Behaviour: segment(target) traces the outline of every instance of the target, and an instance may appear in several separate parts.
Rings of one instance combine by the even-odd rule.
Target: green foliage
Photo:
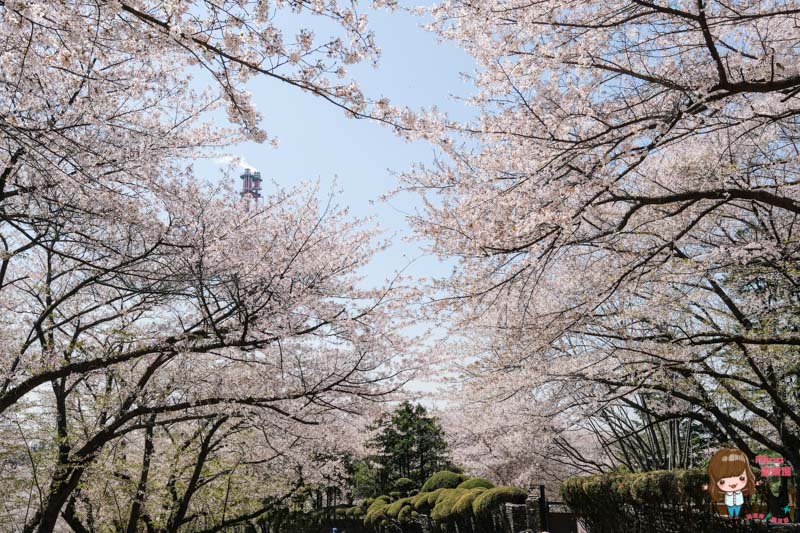
[[[707,482],[708,478],[707,473],[705,469],[688,469],[684,470],[673,471],[675,474],[675,482],[678,496],[685,501],[690,501],[695,504],[699,505],[703,502],[705,495],[705,491],[701,488]]]
[[[437,420],[428,414],[426,409],[421,405],[404,402],[389,416],[383,416],[373,426],[379,433],[367,444],[377,453],[371,458],[378,466],[377,490],[373,493],[384,492],[394,489],[407,494],[408,487],[419,487],[425,479],[438,470],[452,466],[448,458],[448,449],[443,430]],[[401,478],[409,479],[413,483],[402,488],[394,484]]]
[[[397,519],[400,524],[407,524],[411,522],[418,514],[414,511],[412,506],[404,506],[398,514]]]
[[[707,483],[707,475],[704,469],[690,469],[633,473],[611,473],[592,476],[570,478],[561,485],[562,499],[578,514],[582,516],[590,530],[599,532],[612,531],[633,531],[652,530],[666,519],[675,524],[677,531],[690,531],[698,533],[709,533],[728,529],[728,524],[720,524],[717,515],[708,512],[703,484]]]
[[[436,501],[435,505],[431,512],[431,517],[434,521],[441,522],[452,520],[452,509],[456,502],[464,495],[468,492],[468,489],[462,489],[454,488],[452,489],[443,489]]]
[[[369,512],[365,515],[364,524],[368,526],[374,527],[385,522],[386,516],[385,506],[384,508],[379,509]]]
[[[387,518],[387,509],[389,505],[389,501],[388,496],[382,496],[375,499],[369,507],[364,518],[364,524],[368,526],[374,527],[382,523]]]
[[[352,495],[356,498],[369,497],[380,493],[379,475],[377,470],[366,461],[354,461],[351,467],[349,485]]]
[[[659,504],[665,501],[684,501],[699,504],[704,500],[702,486],[707,480],[706,471],[700,469],[674,470],[635,473],[617,473],[571,478],[562,483],[561,492],[563,500],[574,509],[596,508],[599,502],[606,502],[610,505],[632,505]]]
[[[414,480],[404,477],[402,477],[394,481],[394,489],[402,494],[407,496],[413,492],[417,489],[418,485]]]
[[[388,528],[397,528],[411,524],[422,515],[426,514],[441,527],[447,528],[472,518],[477,501],[490,491],[493,495],[483,503],[481,509],[485,508],[484,514],[489,515],[505,502],[519,502],[527,496],[524,491],[510,487],[487,488],[483,485],[491,485],[488,481],[477,478],[467,480],[465,475],[449,471],[441,471],[430,477],[426,486],[449,485],[397,499],[385,494],[364,500],[361,505],[349,506],[344,505],[323,507],[309,511],[291,510],[282,505],[263,514],[262,519],[282,531],[310,531],[329,526],[332,517],[340,524],[352,523],[357,520],[369,529]],[[407,481],[399,480],[398,485],[402,487],[408,486]]]
[[[452,512],[456,515],[464,517],[467,517],[473,514],[472,507],[474,501],[479,495],[487,490],[487,488],[481,487],[477,487],[469,490],[459,498],[452,508]]]
[[[414,508],[416,511],[425,513],[430,511],[434,506],[439,495],[444,489],[439,489],[429,492],[421,492],[413,498]]]
[[[421,492],[411,497],[412,505],[415,509],[422,510],[427,504],[427,497],[429,493],[423,493]]]
[[[463,474],[453,472],[448,470],[444,470],[434,474],[422,484],[421,492],[428,492],[443,488],[456,488],[468,478]]]
[[[459,484],[457,488],[472,489],[481,487],[487,489],[494,488],[494,484],[487,480],[482,478],[471,478]]]
[[[383,495],[371,500],[367,508],[367,513],[374,508],[385,506],[389,504],[391,500],[390,496]]]
[[[364,516],[364,510],[359,506],[352,506],[354,507],[349,507],[345,509],[345,515],[349,518],[360,518]]]
[[[344,506],[335,508],[335,515],[339,518],[357,519],[363,517],[364,512],[361,506]],[[328,515],[327,509],[320,509],[307,514],[323,518]]]
[[[404,507],[408,507],[412,506],[412,498],[401,498],[386,507],[386,515],[392,518],[397,518],[400,512]]]
[[[508,503],[520,504],[524,503],[528,496],[528,492],[516,487],[502,486],[486,490],[476,497],[472,504],[472,509],[476,518],[484,519],[491,515],[501,504]]]

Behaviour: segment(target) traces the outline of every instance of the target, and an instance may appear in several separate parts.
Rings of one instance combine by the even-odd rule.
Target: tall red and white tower
[[[249,169],[245,169],[243,174],[239,177],[243,180],[242,190],[240,194],[243,199],[248,196],[256,200],[261,199],[261,177],[260,172],[256,171],[251,172]]]

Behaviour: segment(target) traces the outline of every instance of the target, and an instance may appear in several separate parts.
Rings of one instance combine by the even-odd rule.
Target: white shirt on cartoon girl
[[[741,489],[736,491],[728,492],[725,493],[725,505],[730,506],[738,506],[743,504],[744,500],[743,495]]]

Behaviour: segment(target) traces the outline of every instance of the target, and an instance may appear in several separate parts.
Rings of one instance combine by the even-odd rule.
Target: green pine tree
[[[404,401],[391,415],[385,415],[377,420],[373,426],[379,433],[367,444],[377,452],[372,458],[378,469],[377,484],[381,493],[390,493],[395,487],[395,482],[403,477],[413,481],[418,489],[428,477],[439,470],[452,467],[449,457],[448,447],[444,432],[436,418],[429,415],[424,406]]]

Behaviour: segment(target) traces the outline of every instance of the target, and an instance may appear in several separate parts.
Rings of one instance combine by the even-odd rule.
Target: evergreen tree
[[[407,478],[415,482],[418,488],[428,477],[437,471],[451,466],[448,456],[448,447],[443,430],[435,417],[429,415],[424,406],[404,401],[391,415],[383,415],[372,427],[379,430],[376,436],[368,444],[376,453],[371,460],[378,465],[378,485],[383,493],[391,491],[399,478]]]

